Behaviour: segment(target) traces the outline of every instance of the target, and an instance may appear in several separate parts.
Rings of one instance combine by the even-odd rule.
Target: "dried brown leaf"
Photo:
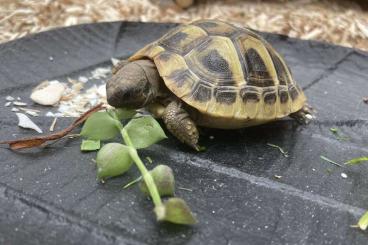
[[[75,128],[81,124],[90,116],[95,112],[99,111],[103,108],[103,104],[99,104],[86,112],[77,119],[69,126],[63,130],[47,135],[32,137],[21,139],[5,141],[0,142],[0,144],[8,144],[11,149],[13,150],[29,148],[38,147],[49,141],[56,140],[63,138]]]

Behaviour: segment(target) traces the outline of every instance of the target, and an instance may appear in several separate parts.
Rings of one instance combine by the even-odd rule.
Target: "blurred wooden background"
[[[56,27],[95,22],[125,20],[164,22],[187,22],[201,18],[214,18],[231,21],[257,30],[284,34],[293,37],[319,40],[368,51],[368,0],[354,1],[332,0],[275,0],[271,1],[231,0],[216,1],[210,0],[196,0],[194,4],[185,10],[170,0],[32,0],[0,0],[0,43],[22,37],[26,35]]]

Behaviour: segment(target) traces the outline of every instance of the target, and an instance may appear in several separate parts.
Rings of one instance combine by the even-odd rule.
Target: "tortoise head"
[[[117,69],[113,70],[113,75],[107,82],[106,86],[107,96],[107,100],[110,105],[117,107],[133,108],[135,109],[143,107],[151,103],[156,97],[158,93],[160,79],[161,79],[154,63],[149,60],[137,60],[139,61],[128,62],[128,61],[118,64]]]

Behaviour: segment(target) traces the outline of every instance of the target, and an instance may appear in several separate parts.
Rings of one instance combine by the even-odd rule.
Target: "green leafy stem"
[[[162,201],[155,183],[151,175],[140,158],[129,136],[129,135],[125,129],[119,125],[121,134],[123,138],[123,139],[128,146],[130,146],[129,151],[131,157],[137,166],[147,186],[153,202],[156,207],[162,205]]]
[[[140,188],[143,193],[147,194],[151,197],[155,207],[154,210],[158,221],[166,221],[179,224],[193,224],[197,222],[190,209],[184,200],[180,198],[172,197],[163,202],[161,196],[173,196],[175,186],[173,172],[170,167],[163,165],[158,165],[149,172],[139,156],[137,149],[145,148],[167,137],[159,124],[153,117],[149,116],[134,117],[137,112],[120,108],[103,112],[97,112],[90,116],[82,128],[81,135],[88,139],[82,141],[81,150],[85,151],[97,150],[100,146],[100,141],[114,138],[119,134],[121,135],[125,144],[115,143],[110,143],[106,144],[98,151],[96,159],[97,169],[97,176],[99,180],[103,181],[108,178],[121,175],[128,171],[134,162],[141,174],[144,182],[140,181]],[[131,119],[124,127],[121,121],[125,119]]]

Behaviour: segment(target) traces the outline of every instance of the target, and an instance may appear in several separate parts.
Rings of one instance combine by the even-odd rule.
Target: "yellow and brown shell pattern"
[[[306,100],[303,92],[293,79],[289,69],[280,55],[267,42],[254,32],[244,28],[240,28],[224,22],[212,20],[200,20],[187,25],[178,26],[155,42],[146,46],[131,57],[131,61],[145,58],[149,58],[153,60],[167,87],[178,97],[191,106],[203,113],[212,117],[231,118],[237,120],[258,120],[267,121],[286,116],[301,109]]]

